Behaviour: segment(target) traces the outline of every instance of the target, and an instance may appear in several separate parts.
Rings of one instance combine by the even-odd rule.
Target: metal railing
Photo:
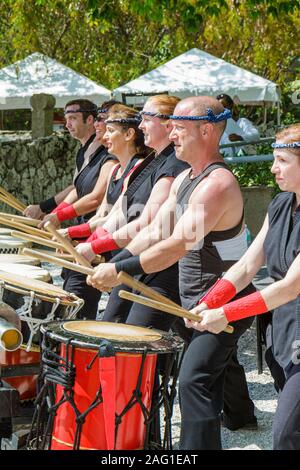
[[[243,141],[233,142],[228,144],[224,144],[220,146],[221,150],[228,148],[232,150],[233,156],[225,156],[224,159],[227,163],[231,164],[246,163],[257,163],[267,161],[272,161],[274,157],[272,153],[268,154],[260,155],[251,155],[237,156],[237,147],[239,151],[241,147],[257,145],[265,143],[270,143],[275,141],[274,137],[265,137],[253,142],[247,142]]]

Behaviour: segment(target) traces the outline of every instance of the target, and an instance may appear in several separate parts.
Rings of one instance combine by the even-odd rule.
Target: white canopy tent
[[[88,99],[98,104],[106,100],[110,99],[111,91],[96,83],[79,73],[40,53],[35,53],[30,55],[26,58],[6,67],[0,69],[0,110],[11,109],[22,109],[31,108],[30,103],[30,97],[34,94],[45,93],[53,95],[56,100],[56,108],[63,108],[68,101],[77,98],[81,98]]]
[[[196,95],[206,95],[215,96],[221,93],[225,93],[231,96],[236,103],[251,105],[279,104],[280,100],[280,93],[276,84],[257,75],[213,56],[196,48],[194,48],[147,73],[114,90],[113,95],[118,99],[124,99],[126,95],[149,95],[168,92],[170,94],[183,98]]]

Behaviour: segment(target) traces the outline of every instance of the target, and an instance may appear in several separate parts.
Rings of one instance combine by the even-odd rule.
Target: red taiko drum
[[[155,330],[128,325],[93,321],[67,321],[63,322],[52,322],[41,327],[43,338],[43,354],[42,374],[44,381],[39,398],[45,402],[45,397],[52,397],[52,402],[48,398],[48,408],[49,416],[54,416],[51,433],[46,443],[45,436],[38,435],[34,447],[55,450],[70,450],[74,449],[91,450],[128,450],[144,448],[150,421],[152,398],[156,373],[157,356],[162,353],[174,353],[174,349],[183,349],[180,339],[175,345],[170,342],[170,334]]]

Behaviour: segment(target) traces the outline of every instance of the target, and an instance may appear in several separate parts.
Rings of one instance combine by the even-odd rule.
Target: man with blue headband
[[[214,301],[224,303],[222,274],[247,250],[247,241],[244,223],[243,199],[237,181],[225,163],[219,151],[219,142],[230,113],[215,98],[203,96],[187,98],[178,103],[170,119],[173,126],[169,139],[174,142],[177,158],[188,163],[191,168],[182,172],[173,183],[168,200],[161,207],[152,223],[140,232],[123,251],[122,259],[114,263],[99,266],[94,276],[88,278],[88,283],[99,289],[117,285],[117,272],[124,271],[132,275],[161,271],[179,260],[179,289],[183,307],[190,309],[195,307],[216,282]],[[253,405],[249,398],[244,373],[237,360],[237,340],[253,322],[248,320],[234,323],[234,331],[231,335],[224,332],[218,335],[193,331],[190,344],[185,354],[180,374],[180,400],[182,416],[181,439],[181,449],[221,449],[220,429],[222,409],[231,414],[234,401],[240,419],[245,421],[233,423],[238,427],[254,420]],[[253,286],[248,286],[242,294],[254,292]],[[224,379],[228,384],[224,392]]]

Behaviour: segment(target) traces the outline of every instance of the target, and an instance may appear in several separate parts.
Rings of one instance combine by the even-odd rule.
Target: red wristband
[[[62,222],[62,221],[75,218],[77,215],[73,205],[69,205],[69,206],[62,209],[56,212],[57,217],[60,222]]]
[[[91,229],[89,224],[88,223],[84,223],[76,226],[69,227],[67,231],[70,238],[74,239],[77,238],[88,238],[91,234]]]
[[[95,231],[91,234],[87,240],[87,242],[92,242],[94,240],[101,238],[103,236],[108,235],[106,234],[110,233],[101,226],[99,227],[97,227]]]
[[[102,237],[92,241],[91,244],[91,248],[95,254],[99,254],[110,251],[121,248],[116,244],[116,243],[111,234],[107,232],[106,235],[102,236]]]
[[[63,201],[63,202],[60,203],[56,208],[51,211],[51,214],[57,213],[57,211],[58,211],[65,208],[70,206],[71,205],[67,203]]]
[[[200,299],[199,304],[203,302],[206,304],[209,309],[217,308],[224,305],[235,296],[237,292],[235,286],[231,282],[227,280],[222,278],[217,280],[217,281],[205,295]]]
[[[223,307],[224,313],[228,321],[236,321],[245,318],[265,313],[268,311],[268,307],[267,307],[263,298],[259,291],[244,297],[231,302]]]

